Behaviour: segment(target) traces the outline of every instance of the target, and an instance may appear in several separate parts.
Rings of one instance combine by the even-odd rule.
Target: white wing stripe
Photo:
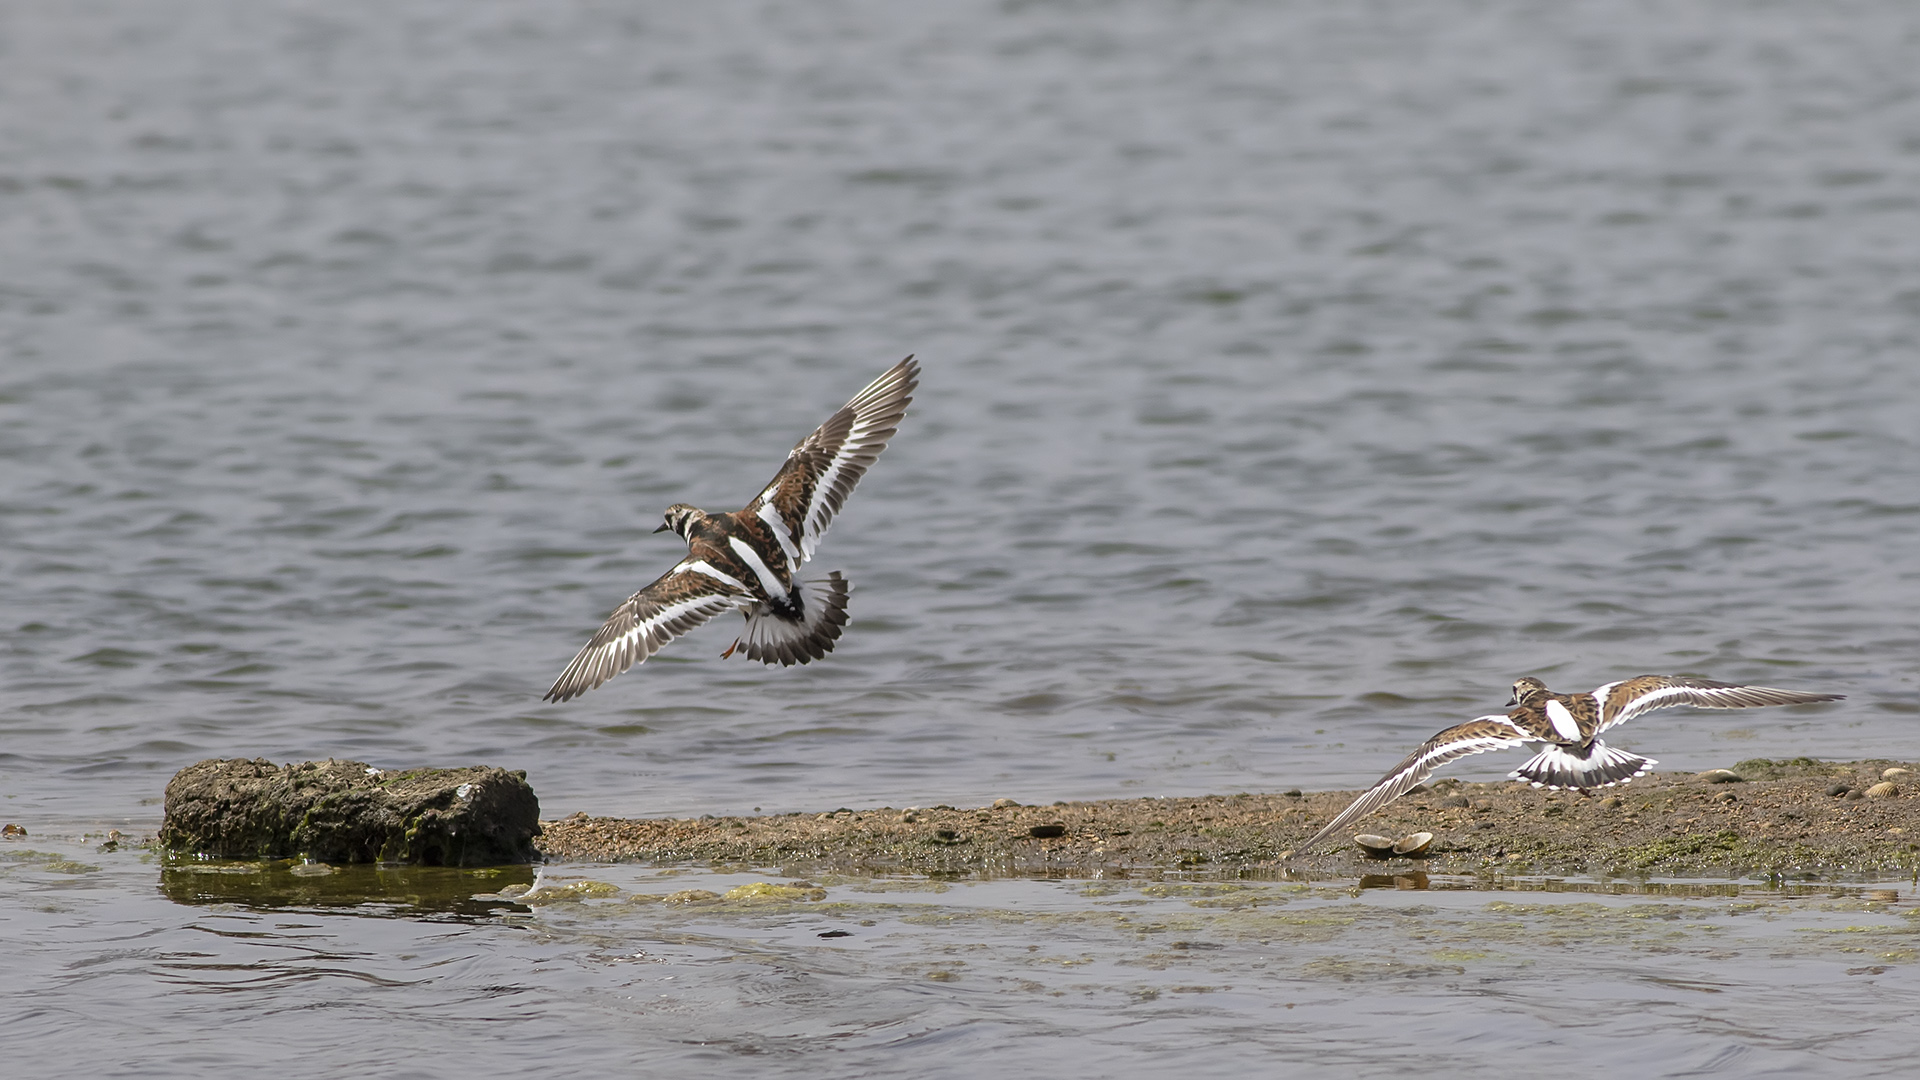
[[[652,635],[658,629],[684,615],[695,613],[716,605],[722,608],[734,606],[732,599],[712,594],[681,600],[662,608],[647,619],[639,622],[626,634],[603,647],[603,652],[610,652],[615,647],[639,637]]]
[[[1663,707],[1660,703],[1668,699],[1679,698],[1669,704],[1693,704],[1700,707],[1708,707],[1695,700],[1695,696],[1704,692],[1700,688],[1678,687],[1663,687],[1636,697],[1623,706],[1613,723],[1618,724],[1634,718],[1646,712]]]
[[[787,589],[752,546],[738,537],[729,537],[729,545],[755,575],[760,583],[765,596],[769,598],[784,598],[787,594]]]
[[[797,572],[800,561],[799,552],[792,542],[787,525],[772,502],[763,498],[756,515],[768,526],[780,546],[787,561],[790,575]]]
[[[744,583],[716,569],[704,560],[693,560],[680,564],[671,572],[675,574],[688,573],[697,573],[744,592],[752,592]]]

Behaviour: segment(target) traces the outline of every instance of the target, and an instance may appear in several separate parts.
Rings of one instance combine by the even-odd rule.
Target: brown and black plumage
[[[741,649],[748,658],[781,665],[803,664],[830,653],[848,620],[846,608],[849,585],[837,570],[820,579],[802,581],[798,575],[856,484],[894,435],[917,383],[918,367],[911,355],[871,383],[794,448],[772,481],[742,510],[711,515],[685,503],[669,507],[659,531],[673,531],[689,543],[687,558],[619,606],[546,693],[546,700],[563,702],[594,688],[652,655],[669,641],[729,609],[745,614],[746,627],[725,656]]]
[[[1645,675],[1606,684],[1587,694],[1554,694],[1540,680],[1525,676],[1514,683],[1509,713],[1483,716],[1437,733],[1354,801],[1298,850],[1305,853],[1347,824],[1387,806],[1448,762],[1473,754],[1525,746],[1538,747],[1536,755],[1509,775],[1538,787],[1582,791],[1629,782],[1658,762],[1608,746],[1597,738],[1601,732],[1650,711],[1684,705],[1702,708],[1740,708],[1840,700],[1843,696],[1722,683],[1685,677]]]

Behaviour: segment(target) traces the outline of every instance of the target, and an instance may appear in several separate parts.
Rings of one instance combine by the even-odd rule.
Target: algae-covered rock
[[[380,771],[360,762],[331,760],[280,767],[264,760],[207,760],[181,770],[167,785],[161,845],[173,851],[227,858],[303,858],[329,863],[392,862],[436,866],[485,866],[532,862],[536,857],[532,839],[539,833],[537,798],[522,773],[484,767]]]

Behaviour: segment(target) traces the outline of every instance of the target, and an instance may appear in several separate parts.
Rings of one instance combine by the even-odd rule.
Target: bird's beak
[[[1509,702],[1506,703],[1507,707],[1512,707],[1517,705],[1517,697],[1513,697],[1515,698],[1510,698]]]
[[[657,533],[667,531],[670,527],[668,523],[664,522],[654,530],[652,532]]]

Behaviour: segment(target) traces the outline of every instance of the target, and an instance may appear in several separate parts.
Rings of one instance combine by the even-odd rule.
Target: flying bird
[[[1629,782],[1649,770],[1657,761],[1605,745],[1597,735],[1649,711],[1685,705],[1715,710],[1842,700],[1843,696],[1730,684],[1677,676],[1644,675],[1604,685],[1587,694],[1555,694],[1539,680],[1528,676],[1515,681],[1509,712],[1479,717],[1437,733],[1353,802],[1298,850],[1307,852],[1347,824],[1387,806],[1444,765],[1471,754],[1528,746],[1538,752],[1509,776],[1539,787],[1582,791]]]
[[[649,657],[674,638],[729,610],[742,611],[747,625],[722,658],[741,650],[747,658],[785,666],[808,663],[831,652],[847,621],[848,583],[836,569],[820,579],[802,581],[798,575],[852,490],[895,433],[917,383],[918,367],[911,355],[873,381],[793,448],[772,481],[740,511],[709,514],[686,503],[669,506],[657,531],[672,531],[688,542],[689,554],[668,572],[624,601],[576,656],[543,697],[561,703],[598,686]]]

